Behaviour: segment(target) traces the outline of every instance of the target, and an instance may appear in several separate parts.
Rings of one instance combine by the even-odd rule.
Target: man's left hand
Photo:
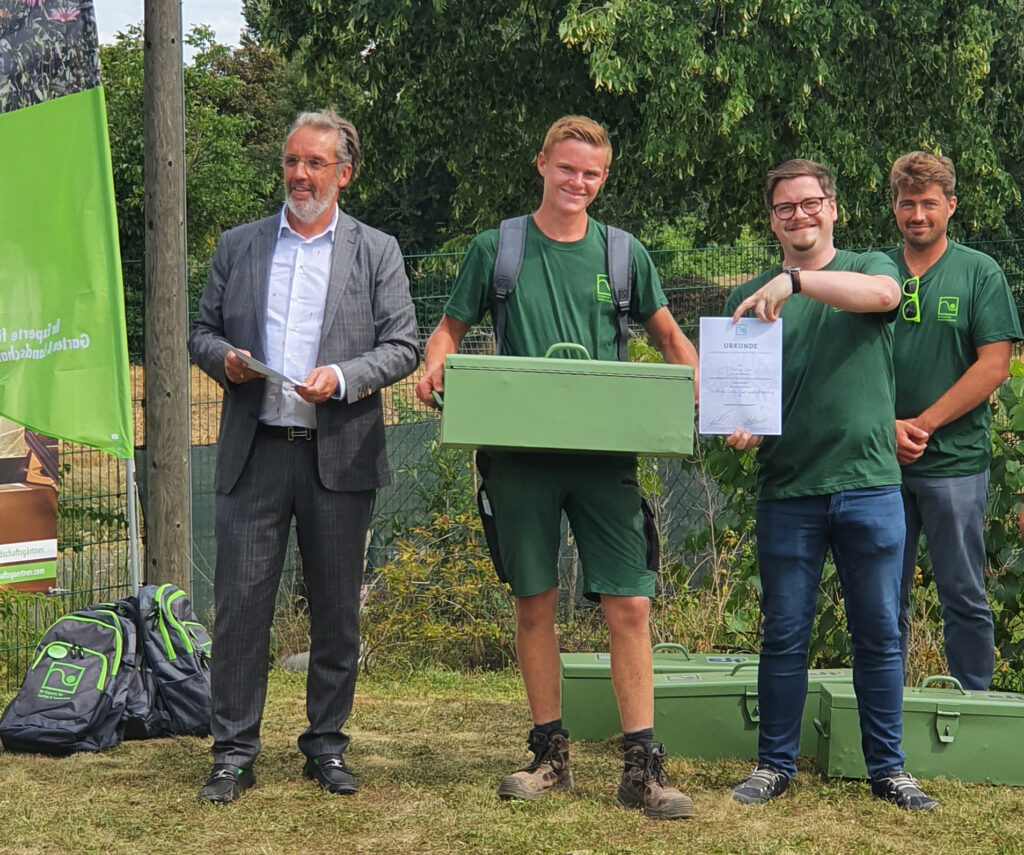
[[[295,386],[296,393],[305,401],[316,404],[330,400],[339,386],[337,376],[331,366],[318,366],[312,370],[301,384]]]

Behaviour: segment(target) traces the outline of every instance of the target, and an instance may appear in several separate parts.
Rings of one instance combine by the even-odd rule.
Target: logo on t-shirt
[[[959,297],[951,296],[940,296],[938,301],[937,320],[948,322],[954,322],[958,319]]]
[[[600,302],[613,303],[611,294],[610,281],[607,273],[598,273],[596,280],[596,300]]]

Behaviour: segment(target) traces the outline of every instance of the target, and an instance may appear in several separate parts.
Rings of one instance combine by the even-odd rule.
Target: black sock
[[[653,726],[640,730],[624,733],[622,739],[624,751],[633,745],[644,745],[654,741],[654,735]]]
[[[534,724],[532,729],[536,732],[548,737],[560,732],[564,732],[562,725],[562,719],[558,718],[549,722],[541,724]]]

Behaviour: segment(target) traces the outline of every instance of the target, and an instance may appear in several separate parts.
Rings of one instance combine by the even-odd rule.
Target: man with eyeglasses
[[[904,664],[908,659],[911,591],[914,583],[920,536],[924,530],[943,618],[945,651],[949,671],[966,689],[987,690],[994,668],[993,618],[986,598],[984,526],[991,451],[989,397],[1008,375],[1012,343],[1022,337],[1016,306],[1002,270],[993,258],[948,239],[947,223],[956,210],[955,171],[951,159],[916,150],[894,161],[890,174],[893,213],[905,245],[889,254],[899,267],[904,298],[895,332],[896,420],[897,457],[903,471],[902,491],[907,529],[900,608],[900,630]]]
[[[291,522],[295,518],[310,620],[310,646],[306,703],[309,725],[297,742],[306,759],[302,772],[332,794],[353,794],[358,787],[342,756],[350,740],[341,730],[352,708],[359,653],[358,611],[367,531],[377,489],[388,481],[380,390],[413,372],[418,362],[417,325],[398,241],[357,221],[338,209],[339,193],[355,178],[360,152],[356,129],[330,109],[297,116],[282,148],[285,204],[279,214],[226,231],[219,241],[190,341],[192,358],[224,388],[215,483],[217,556],[214,583],[216,607],[211,668],[213,768],[199,795],[201,802],[230,803],[255,783],[252,765],[261,747],[259,735],[266,692],[270,631]],[[243,360],[251,355],[290,384]]]
[[[893,411],[892,329],[900,299],[896,265],[882,253],[855,253],[834,248],[833,230],[838,214],[833,177],[824,166],[796,158],[769,171],[764,196],[772,230],[781,245],[783,262],[736,289],[725,304],[737,324],[750,309],[763,321],[783,321],[783,430],[781,436],[765,438],[737,429],[727,439],[737,450],[758,447],[757,553],[762,590],[762,645],[758,677],[760,718],[757,767],[732,792],[733,799],[744,804],[762,804],[784,793],[795,775],[807,681],[808,650],[826,551],[831,550],[841,584],[853,649],[854,685],[858,700],[864,754],[873,795],[909,810],[930,810],[938,806],[903,769],[905,757],[901,749],[903,672],[897,619],[904,536],[900,480],[890,415]]]

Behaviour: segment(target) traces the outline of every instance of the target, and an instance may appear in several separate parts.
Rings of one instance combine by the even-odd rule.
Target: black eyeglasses
[[[824,196],[820,197],[811,197],[800,201],[796,203],[786,202],[773,205],[770,209],[778,219],[783,220],[791,219],[794,215],[798,206],[806,215],[814,215],[820,212],[825,201],[831,198],[830,196]]]
[[[282,164],[285,169],[296,169],[300,163],[304,163],[307,170],[312,173],[317,174],[321,173],[329,167],[341,163],[341,161],[327,162],[317,158],[300,158],[294,155],[287,155],[282,158]]]
[[[920,281],[920,276],[914,276],[905,280],[902,285],[902,294],[907,298],[903,303],[901,307],[901,314],[904,320],[914,323],[920,323],[921,319],[920,301],[919,297]]]

